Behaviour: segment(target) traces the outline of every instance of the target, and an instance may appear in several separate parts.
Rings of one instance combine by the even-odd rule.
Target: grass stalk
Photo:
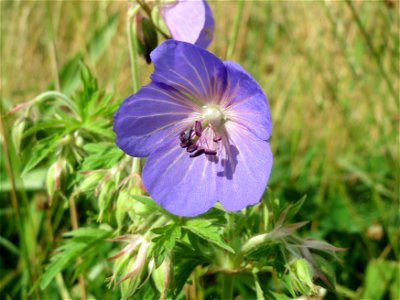
[[[346,0],[346,3],[349,7],[360,31],[365,40],[370,51],[372,55],[375,60],[380,72],[386,83],[395,103],[398,111],[400,108],[399,96],[394,87],[385,69],[384,69],[381,57],[375,48],[372,42],[371,38],[359,15],[354,6],[353,2],[350,0]],[[388,108],[387,111],[391,111]]]
[[[242,17],[243,10],[244,4],[244,0],[238,0],[237,2],[236,13],[233,26],[233,29],[230,36],[227,49],[226,58],[227,60],[232,59],[235,49],[237,39],[241,21]]]
[[[9,134],[10,131],[7,122],[4,118],[4,110],[2,104],[0,104],[0,132],[3,138],[2,146],[3,148],[6,171],[7,176],[11,186],[10,192],[11,204],[15,213],[15,221],[18,234],[21,251],[21,258],[24,263],[23,271],[24,277],[31,281],[32,284],[36,280],[35,269],[34,271],[35,265],[32,261],[29,254],[29,249],[26,238],[30,238],[25,233],[25,227],[24,220],[26,219],[30,226],[34,225],[28,211],[28,213],[22,215],[20,205],[18,199],[18,195],[16,181],[16,173],[18,169],[13,163],[15,160],[10,153],[13,151],[15,157],[15,151],[10,143]],[[26,210],[28,207],[28,202],[24,194],[22,197]],[[26,296],[26,285],[22,285],[22,294]],[[35,291],[37,297],[39,297],[38,291]]]

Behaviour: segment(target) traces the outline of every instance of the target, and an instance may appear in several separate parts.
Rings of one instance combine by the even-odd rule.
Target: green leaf
[[[72,239],[65,242],[66,243],[56,250],[56,254],[52,257],[50,262],[45,271],[39,279],[41,289],[45,289],[58,273],[70,266],[75,259],[79,256],[84,256],[86,251],[92,248],[99,247],[103,243],[105,238],[111,237],[112,231],[108,229],[92,228],[81,228],[74,231],[66,233],[64,236],[68,237],[72,237]]]
[[[80,62],[82,58],[82,54],[78,53],[71,59],[65,64],[62,67],[60,73],[60,79],[61,91],[65,94],[69,96],[73,94],[73,93],[79,85],[79,76],[77,76],[79,73],[79,62]]]
[[[291,220],[298,212],[306,199],[306,196],[303,196],[302,198],[295,203],[288,206],[281,212],[279,218],[276,223],[276,227],[280,227],[281,226],[285,223]]]
[[[108,169],[116,165],[124,155],[124,152],[119,149],[114,143],[100,142],[102,143],[92,143],[84,145],[84,150],[89,154],[85,159],[82,165],[82,170]]]
[[[64,120],[50,119],[52,120],[41,121],[35,124],[24,132],[23,137],[25,138],[39,131],[44,130],[58,128],[64,128],[65,126],[65,122]]]
[[[141,203],[150,211],[156,212],[160,212],[164,215],[171,215],[155,202],[151,197],[133,194],[131,194],[131,197],[135,200]]]
[[[201,262],[195,259],[186,259],[182,260],[179,260],[179,263],[174,264],[174,279],[175,281],[173,293],[176,295],[181,291],[184,285],[187,281],[190,275],[197,265],[199,265]]]
[[[398,284],[398,275],[400,272],[400,265],[398,262],[383,260],[371,260],[367,266],[366,275],[364,281],[364,290],[361,299],[372,299],[376,300],[385,298],[390,296],[386,294],[390,288],[395,299],[400,294],[393,294],[396,289],[396,284]],[[397,285],[397,291],[399,291],[399,287]]]
[[[170,224],[166,226],[153,229],[152,231],[159,235],[152,239],[154,244],[153,251],[153,256],[155,260],[157,268],[163,262],[165,257],[174,247],[177,239],[181,238],[181,228],[176,224]]]
[[[51,153],[55,151],[56,146],[59,136],[55,135],[50,136],[39,141],[35,144],[31,150],[32,156],[31,154],[30,158],[27,163],[26,163],[22,173],[23,175],[30,171],[31,170],[47,157],[51,155]]]
[[[256,273],[253,273],[254,283],[256,287],[256,290],[257,300],[265,300],[264,293],[261,287],[258,277]]]
[[[232,253],[235,253],[233,249],[223,241],[222,236],[221,228],[216,226],[208,220],[198,219],[191,219],[186,221],[183,227],[199,237],[212,243]]]
[[[38,168],[27,173],[22,176],[22,181],[23,182],[19,181],[15,183],[16,187],[17,190],[22,189],[26,190],[27,191],[33,191],[44,190],[45,185],[45,181],[47,172],[47,168]],[[0,192],[9,192],[11,189],[11,185],[7,178],[2,179],[0,182]]]
[[[95,64],[98,60],[108,48],[112,38],[116,31],[118,23],[118,17],[119,13],[115,13],[108,18],[103,25],[103,26],[94,32],[87,46],[88,50],[89,57],[92,64]]]
[[[305,201],[307,197],[305,194],[302,198],[295,203],[289,206],[289,209],[286,216],[286,220],[287,222],[293,219],[294,216],[298,213]]]

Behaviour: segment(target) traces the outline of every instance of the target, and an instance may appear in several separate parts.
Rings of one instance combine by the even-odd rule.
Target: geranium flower
[[[160,205],[173,214],[184,216],[193,216],[207,212],[218,200],[227,211],[237,211],[260,200],[268,180],[272,165],[272,156],[269,143],[272,128],[269,108],[264,94],[257,82],[239,65],[230,61],[223,62],[210,52],[191,44],[168,39],[150,54],[154,65],[154,72],[151,76],[152,82],[142,88],[135,94],[124,100],[114,117],[114,127],[117,145],[129,155],[140,157],[148,157],[143,170],[143,182],[150,196]]]
[[[176,0],[175,2],[171,2],[167,4],[163,4],[161,8],[161,14],[171,34],[173,39],[186,42],[191,43],[203,48],[207,48],[212,41],[214,29],[214,21],[211,10],[206,0]]]

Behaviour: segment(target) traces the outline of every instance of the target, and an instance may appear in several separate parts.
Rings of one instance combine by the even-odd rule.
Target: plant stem
[[[18,105],[13,108],[12,108],[10,112],[13,113],[21,109],[22,108],[26,108],[30,109],[32,105],[36,104],[41,103],[50,99],[57,98],[71,110],[71,112],[75,114],[75,116],[79,118],[79,113],[77,108],[74,102],[68,97],[64,94],[60,92],[56,91],[47,91],[40,94],[34,98],[34,99],[24,103]]]
[[[138,91],[140,84],[139,80],[138,61],[138,46],[136,36],[136,23],[133,18],[139,11],[140,7],[141,6],[137,5],[130,9],[128,13],[126,25],[128,38],[128,42],[130,58],[131,63],[132,85],[133,91],[134,93]]]
[[[140,84],[138,62],[138,47],[136,35],[136,30],[137,26],[135,21],[133,18],[139,11],[141,7],[139,4],[129,10],[127,18],[127,30],[129,49],[130,58],[131,64],[132,84],[133,92],[135,93],[139,90]],[[139,174],[140,172],[140,158],[134,157],[132,163],[132,172]]]
[[[227,60],[231,59],[233,55],[235,49],[238,32],[240,27],[240,23],[242,16],[243,8],[244,4],[244,0],[238,0],[237,3],[236,13],[234,21],[233,30],[229,39],[228,47],[226,57]]]
[[[73,230],[77,230],[79,227],[77,211],[75,200],[75,196],[73,194],[70,198],[70,211],[71,225],[73,229]],[[87,298],[86,296],[85,279],[83,275],[84,274],[80,274],[78,279],[81,291],[81,298],[82,300],[86,300]],[[77,260],[77,264],[81,264],[83,262],[82,257],[78,257]]]
[[[21,250],[21,257],[24,264],[22,276],[30,279],[33,284],[36,279],[36,275],[33,262],[29,252],[27,238],[29,238],[25,233],[25,225],[23,215],[21,215],[21,209],[18,201],[17,188],[17,184],[22,181],[19,175],[19,167],[18,162],[15,157],[15,151],[12,144],[9,143],[9,132],[10,132],[7,120],[4,119],[4,110],[2,105],[0,102],[0,132],[3,139],[2,148],[3,146],[4,157],[7,176],[10,182],[11,188],[10,195],[11,193],[11,204],[15,213],[16,229],[18,233],[19,243]],[[20,193],[22,201],[26,209],[28,210],[29,204],[24,193],[23,187],[22,186]],[[29,226],[34,226],[29,212],[26,217],[26,220]],[[39,298],[39,292],[35,289],[35,295]],[[25,299],[25,292],[23,287],[22,295]]]
[[[231,274],[223,273],[222,276],[222,290],[221,299],[225,300],[229,300],[233,299],[233,275]]]

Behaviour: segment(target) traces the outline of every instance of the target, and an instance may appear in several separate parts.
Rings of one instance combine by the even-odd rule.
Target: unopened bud
[[[170,280],[171,264],[169,257],[166,257],[161,265],[156,269],[152,272],[152,277],[156,287],[161,294],[161,299],[166,299],[166,296]]]
[[[296,274],[298,278],[301,282],[309,287],[313,286],[312,280],[313,276],[311,267],[307,261],[308,260],[302,259],[297,259],[294,264],[294,273]]]
[[[12,129],[12,140],[15,148],[18,154],[22,150],[25,143],[25,139],[23,136],[26,130],[30,128],[33,124],[33,121],[29,118],[21,118],[16,121]]]
[[[135,31],[138,47],[138,51],[140,55],[144,56],[147,63],[151,63],[150,53],[157,47],[158,43],[158,39],[157,32],[154,26],[150,20],[142,15],[140,11],[135,17],[136,27],[136,33]]]
[[[105,174],[104,172],[96,171],[87,171],[89,172],[80,173],[85,176],[84,177],[83,182],[82,180],[78,188],[80,192],[87,192],[95,189],[99,182],[104,178]]]
[[[312,268],[308,261],[305,259],[297,259],[291,264],[289,276],[291,285],[294,289],[304,295],[309,295],[316,294],[317,290],[317,286],[312,282],[313,277],[313,273]]]
[[[120,279],[120,283],[130,278],[136,276],[140,274],[140,271],[142,271],[145,265],[145,263],[147,259],[147,252],[150,245],[150,243],[144,240],[142,240],[142,242],[139,248],[138,253],[134,259],[132,264],[128,266],[127,271],[128,271],[123,278]]]
[[[84,143],[84,141],[80,134],[77,132],[74,133],[74,138],[76,146],[80,147],[81,148],[83,147]]]
[[[49,197],[49,205],[51,205],[53,199],[56,192],[60,190],[61,190],[67,179],[68,175],[72,170],[72,168],[70,164],[64,159],[60,158],[55,162],[51,165],[47,173],[46,184],[47,190]]]
[[[110,180],[105,182],[104,183],[99,194],[98,201],[98,203],[100,211],[98,220],[101,221],[103,218],[104,211],[107,209],[111,202],[113,195],[112,189],[113,190],[115,185],[114,181]]]

